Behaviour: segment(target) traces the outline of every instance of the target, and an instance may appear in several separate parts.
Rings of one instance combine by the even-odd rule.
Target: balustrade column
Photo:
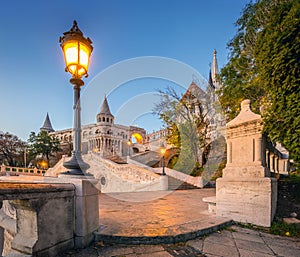
[[[262,141],[262,137],[258,137],[260,138],[256,138],[255,141],[255,150],[254,148],[255,154],[255,162],[261,162],[261,149]]]

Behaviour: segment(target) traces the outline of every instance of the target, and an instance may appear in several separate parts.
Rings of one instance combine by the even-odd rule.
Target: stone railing
[[[54,176],[54,177],[61,173],[61,172],[65,172],[67,170],[63,165],[64,162],[68,161],[71,157],[66,156],[68,155],[63,155],[61,159],[56,163],[54,167],[49,168],[45,174],[45,176]]]
[[[84,248],[94,241],[94,233],[99,227],[99,190],[94,186],[96,182],[92,176],[88,179],[77,177],[75,178],[69,175],[62,175],[57,178],[47,177],[33,178],[21,176],[12,177],[0,176],[0,256],[37,256],[35,257],[44,256],[53,257],[72,248]]]
[[[71,184],[60,184],[54,183],[50,184],[34,183],[8,182],[0,181],[0,201],[2,208],[0,211],[0,227],[3,227],[0,231],[0,245],[0,249],[0,256],[55,256],[60,252],[74,247],[74,230],[73,225],[75,221],[75,201],[74,203],[75,187]]]
[[[32,168],[31,168],[13,167],[2,164],[0,167],[1,169],[1,175],[28,175],[39,176],[43,176],[46,171],[47,170],[41,169],[37,169],[36,167]]]
[[[203,180],[201,176],[195,177],[189,175],[172,169],[168,168],[165,167],[165,172],[167,175],[177,179],[183,182],[190,184],[199,188],[203,188]],[[160,170],[160,172],[162,168],[156,168],[156,170]]]
[[[101,158],[101,160],[102,163],[112,172],[123,179],[128,181],[144,183],[154,182],[160,179],[160,175],[154,173],[148,170],[138,166],[130,164],[117,164],[109,160],[105,159],[102,158],[98,155],[92,152],[91,156],[93,156],[97,159]]]
[[[288,175],[290,166],[289,157],[288,152],[279,144],[274,145],[273,143],[269,142],[266,143],[265,164],[267,168],[268,168],[270,172],[275,174],[278,179],[280,175]]]

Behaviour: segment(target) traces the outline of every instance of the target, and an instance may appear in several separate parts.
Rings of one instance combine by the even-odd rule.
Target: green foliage
[[[287,2],[275,7],[270,13],[270,18],[264,29],[259,36],[255,53],[255,58],[259,73],[261,75],[260,84],[264,87],[268,94],[268,101],[266,105],[266,114],[264,118],[265,129],[272,140],[281,142],[291,153],[291,157],[298,161],[300,161],[300,90],[300,1]]]
[[[196,162],[194,166],[190,175],[195,177],[200,176],[201,176],[204,170],[204,167],[202,166],[200,166],[199,162]]]
[[[236,24],[238,28],[237,33],[228,45],[231,53],[229,62],[221,71],[221,77],[223,85],[219,92],[221,105],[227,114],[227,118],[231,119],[238,114],[240,102],[245,99],[250,99],[252,103],[252,108],[255,112],[259,112],[260,106],[263,106],[263,118],[265,131],[272,140],[280,142],[289,151],[291,155],[296,161],[300,161],[300,108],[299,104],[300,100],[300,0],[260,0],[253,4],[248,4],[244,10],[241,17]]]
[[[42,131],[37,134],[35,132],[31,132],[31,133],[28,140],[29,150],[29,154],[35,157],[40,156],[45,157],[49,166],[49,161],[51,156],[54,156],[54,152],[55,153],[62,150],[60,148],[60,143],[58,139],[57,139],[53,136],[49,135],[46,131]]]
[[[175,148],[180,148],[180,154],[175,163],[171,165],[177,170],[189,174],[193,171],[193,174],[199,174],[197,167],[197,162],[199,166],[200,149],[206,145],[206,137],[208,124],[205,120],[206,113],[202,113],[199,115],[195,115],[195,110],[193,109],[195,105],[201,105],[200,99],[197,95],[197,91],[193,93],[189,91],[184,95],[178,95],[172,87],[168,87],[166,92],[160,91],[161,101],[155,108],[154,112],[158,114],[165,124],[167,131],[166,139],[168,144],[172,145]]]
[[[300,237],[300,228],[299,224],[289,224],[285,222],[279,221],[277,222],[273,222],[271,227],[270,229],[270,233],[273,234],[282,236],[299,237]]]
[[[19,166],[23,165],[23,160],[24,152],[26,145],[26,143],[24,142],[15,135],[11,134],[7,132],[5,133],[1,132],[0,135],[0,163],[8,164],[10,166]]]

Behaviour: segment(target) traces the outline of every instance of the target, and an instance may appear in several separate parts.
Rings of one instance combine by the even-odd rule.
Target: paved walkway
[[[266,257],[273,256],[296,257],[300,256],[300,240],[285,237],[281,237],[243,228],[233,225],[221,231],[219,225],[229,220],[219,218],[207,212],[207,204],[202,201],[202,197],[215,195],[215,189],[202,189],[200,190],[189,190],[169,192],[151,192],[129,193],[101,194],[100,199],[100,228],[98,236],[98,241],[91,246],[81,251],[73,251],[60,255],[59,257],[156,257],[170,257],[174,256],[181,257],[192,257],[197,256],[218,257],[222,256],[227,257]],[[199,231],[212,232],[205,229],[212,228],[218,231],[207,235],[203,235],[191,232]],[[176,238],[180,240],[171,240]]]
[[[130,244],[145,243],[143,244],[164,243],[173,243],[185,241],[214,231],[220,228],[223,224],[227,224],[232,221],[226,218],[218,217],[212,214],[208,213],[208,205],[201,200],[204,197],[215,195],[215,189],[202,189],[198,190],[187,190],[146,192],[122,193],[101,194],[99,201],[100,228],[96,239],[100,241]]]
[[[138,245],[134,246],[122,245],[109,245],[102,242],[96,243],[88,248],[78,252],[74,251],[59,256],[62,257],[128,257],[170,257],[174,256],[179,257],[194,257],[198,256],[217,257],[269,257],[273,256],[292,257],[296,257],[300,256],[300,240],[272,235],[240,227],[234,225],[205,237],[202,237],[182,243],[172,244],[148,245]]]

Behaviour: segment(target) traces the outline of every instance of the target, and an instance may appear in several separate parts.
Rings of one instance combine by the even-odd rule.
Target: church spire
[[[112,116],[111,112],[110,111],[110,110],[106,96],[105,97],[102,104],[99,114],[111,115]]]
[[[45,131],[49,133],[50,132],[54,132],[54,130],[51,123],[48,113],[48,111],[43,125],[40,129],[40,131]]]
[[[215,90],[219,90],[221,85],[221,84],[218,79],[219,72],[218,67],[217,56],[217,52],[218,51],[214,50],[213,63],[212,61],[211,72],[211,77],[212,83],[214,87]]]
[[[217,52],[218,51],[214,50],[214,54],[212,66],[212,80],[214,84],[217,82],[217,76],[219,73],[218,69],[217,56]]]

